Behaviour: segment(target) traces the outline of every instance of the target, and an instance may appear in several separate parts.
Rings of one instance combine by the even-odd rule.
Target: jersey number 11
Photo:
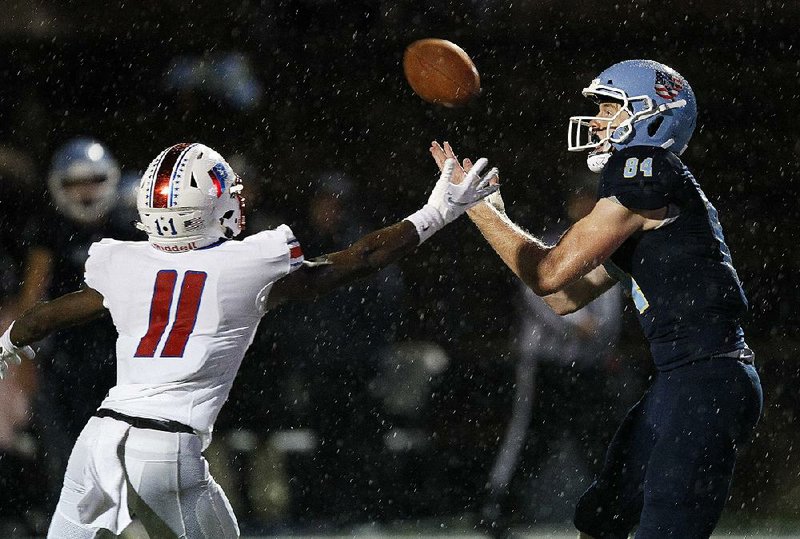
[[[175,358],[182,357],[189,337],[194,329],[207,274],[199,271],[185,271],[180,288],[180,293],[174,319],[166,341],[159,357]],[[170,321],[170,313],[178,276],[176,270],[162,270],[157,273],[150,309],[149,325],[145,336],[140,340],[134,357],[153,357]]]

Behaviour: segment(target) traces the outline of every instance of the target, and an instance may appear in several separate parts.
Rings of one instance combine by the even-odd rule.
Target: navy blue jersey
[[[610,274],[625,284],[630,290],[656,366],[660,370],[668,370],[700,358],[745,347],[740,321],[747,308],[747,301],[732,262],[715,209],[706,197],[691,173],[675,154],[657,147],[637,146],[613,153],[601,175],[598,198],[612,197],[625,207],[635,210],[649,210],[668,207],[670,219],[657,229],[635,234],[626,240],[604,265]]]

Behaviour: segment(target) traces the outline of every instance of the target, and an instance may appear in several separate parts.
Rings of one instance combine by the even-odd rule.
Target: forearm
[[[333,270],[333,277],[337,286],[365,277],[395,262],[416,248],[419,243],[419,237],[413,224],[405,220],[388,227],[368,234],[361,238],[345,250],[327,255]]]
[[[325,255],[308,261],[306,266],[288,278],[279,282],[275,291],[271,298],[276,304],[288,299],[300,299],[311,300],[328,293],[339,287],[368,276],[391,264],[416,248],[419,243],[419,237],[413,224],[407,221],[402,221],[388,227],[365,235],[345,250]]]
[[[102,296],[97,292],[88,288],[62,296],[52,301],[37,304],[27,311],[15,322],[10,335],[12,343],[17,346],[25,346],[40,340],[55,331],[87,322],[100,316],[107,312],[102,304]]]
[[[547,295],[542,298],[553,311],[561,315],[569,314],[579,310],[612,287],[616,282],[606,271],[603,266],[599,266],[584,276],[555,293]]]
[[[523,230],[511,221],[505,214],[500,212],[488,204],[479,204],[467,212],[469,216],[487,241],[508,267],[530,288],[540,297],[554,292],[547,276],[548,256],[552,248]]]

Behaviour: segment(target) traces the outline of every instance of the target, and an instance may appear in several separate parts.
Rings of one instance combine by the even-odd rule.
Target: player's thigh
[[[47,535],[48,539],[114,539],[120,537],[108,530],[102,529],[91,528],[87,526],[70,521],[62,514],[56,513],[51,522]]]
[[[150,534],[160,537],[222,538],[239,537],[238,526],[230,505],[222,490],[209,474],[207,463],[202,455],[200,439],[192,435],[133,429],[125,450],[125,463],[132,492],[129,497],[129,503],[133,512],[139,517]]]
[[[709,537],[720,517],[728,492],[735,461],[735,449],[732,442],[709,436],[702,436],[692,441],[680,436],[665,436],[660,439],[653,452],[652,460],[648,467],[644,487],[644,501],[637,539],[662,538],[700,539]]]
[[[90,506],[95,506],[100,501],[92,496],[102,497],[103,493],[91,488],[92,484],[87,484],[86,469],[92,465],[91,460],[94,456],[92,450],[101,434],[101,420],[92,418],[82,431],[76,442],[70,455],[58,502],[48,530],[47,538],[70,539],[89,539],[115,537],[111,532],[81,523],[82,517],[80,508]]]
[[[675,384],[671,392],[675,397],[675,406],[667,421],[659,430],[659,439],[652,453],[644,484],[644,504],[637,538],[673,537],[691,539],[709,537],[719,519],[727,498],[736,459],[736,446],[749,438],[760,413],[761,405],[760,387],[755,386],[746,368],[731,362],[708,373],[705,365],[699,365]]]
[[[650,396],[649,392],[628,413],[610,443],[601,473],[581,497],[576,507],[574,524],[582,533],[597,537],[625,538],[638,521],[643,499],[642,495],[643,485],[647,464],[654,442],[654,435],[649,425],[647,414]]]

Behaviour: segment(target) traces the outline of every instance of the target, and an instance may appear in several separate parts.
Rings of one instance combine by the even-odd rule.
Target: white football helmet
[[[236,237],[244,230],[245,222],[241,180],[219,153],[204,145],[197,143],[181,143],[170,147],[161,152],[149,166],[142,177],[137,198],[137,208],[141,220],[136,226],[147,233],[151,244],[159,250],[178,253],[205,247],[221,240]]]

